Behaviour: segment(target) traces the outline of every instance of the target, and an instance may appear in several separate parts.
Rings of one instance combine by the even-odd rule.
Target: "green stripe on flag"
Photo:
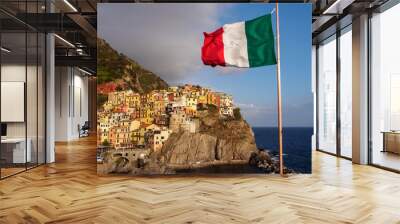
[[[274,37],[272,26],[271,17],[271,13],[245,22],[245,29],[247,41],[247,45],[248,57],[250,67],[255,67],[267,65],[271,65],[276,64]]]

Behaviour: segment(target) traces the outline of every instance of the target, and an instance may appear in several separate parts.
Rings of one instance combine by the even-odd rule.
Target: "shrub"
[[[213,113],[217,113],[218,111],[218,110],[217,106],[216,106],[212,104],[207,104],[207,105],[209,112]]]
[[[102,105],[107,101],[108,97],[107,95],[101,94],[97,94],[97,107],[100,108],[101,108]]]
[[[116,91],[122,91],[123,90],[122,86],[118,85],[116,88]]]
[[[240,108],[234,108],[233,111],[234,118],[237,120],[241,120],[242,118],[241,111],[240,113]]]
[[[102,143],[102,146],[110,146],[110,142],[109,144],[108,140],[104,140]]]

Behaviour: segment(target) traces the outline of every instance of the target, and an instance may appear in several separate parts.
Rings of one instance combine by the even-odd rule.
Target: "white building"
[[[168,129],[164,129],[162,130],[154,131],[152,138],[149,139],[149,143],[151,148],[155,151],[159,151],[167,140],[172,132],[172,131]]]
[[[181,111],[180,111],[173,113],[170,118],[170,122],[169,127],[173,132],[177,132],[181,130],[185,130],[190,132],[191,133],[195,133],[198,131],[200,124],[198,119],[187,116],[185,112]]]
[[[230,95],[223,93],[218,93],[218,94],[220,97],[220,114],[222,115],[229,116],[233,117],[233,97]]]

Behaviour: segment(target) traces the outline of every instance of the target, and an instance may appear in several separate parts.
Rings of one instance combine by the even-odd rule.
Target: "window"
[[[318,149],[332,153],[336,153],[336,74],[336,35],[333,35],[325,41],[320,44],[318,48],[318,100]]]
[[[340,147],[340,155],[350,158],[352,157],[352,33],[351,26],[350,26],[341,31],[340,42],[340,107]]]
[[[6,125],[6,132],[3,137],[14,143],[11,144],[0,144],[0,179],[39,165],[45,163],[45,62],[46,54],[45,49],[46,39],[44,34],[16,22],[14,18],[0,12],[0,16],[4,21],[8,21],[13,24],[12,30],[5,27],[0,28],[0,37],[1,53],[0,64],[1,74],[0,79],[1,83],[0,87],[2,95],[12,94],[10,90],[14,89],[14,93],[20,95],[19,99],[23,102],[17,114],[23,114],[22,118],[12,121],[3,116],[1,120],[2,127]],[[21,17],[25,13],[42,13],[41,5],[43,5],[43,1],[38,1],[31,2],[18,2],[18,13]],[[6,101],[2,101],[0,108],[1,114],[9,115],[13,115],[5,103]],[[11,1],[5,2],[1,1],[0,5],[15,4]],[[22,86],[21,90],[16,87]]]
[[[352,27],[351,24],[344,28],[320,43],[317,48],[317,53],[316,57],[317,69],[317,109],[316,113],[318,117],[317,124],[317,149],[343,157],[348,158],[352,158],[352,65]]]
[[[399,98],[400,94],[400,73],[396,74],[391,74],[390,85],[390,129],[393,130],[400,130],[400,102]]]
[[[400,34],[395,27],[398,27],[398,21],[400,21],[400,3],[381,13],[374,14],[371,20],[371,77],[370,82],[371,90],[370,105],[371,135],[370,137],[372,142],[370,154],[371,160],[373,164],[397,170],[400,170],[400,75],[400,65],[399,61],[400,43],[399,45]]]

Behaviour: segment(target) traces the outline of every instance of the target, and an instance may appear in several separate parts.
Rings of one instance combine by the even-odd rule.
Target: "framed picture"
[[[277,12],[274,4],[106,4],[98,4],[98,90],[98,150],[97,155],[98,173],[102,175],[113,174],[138,175],[221,173],[311,173],[311,144],[313,112],[310,75],[311,55],[310,4],[282,4],[280,17],[281,47],[277,46]],[[281,67],[283,106],[282,150],[280,151],[277,100],[277,65]],[[303,39],[297,43],[292,35]]]

